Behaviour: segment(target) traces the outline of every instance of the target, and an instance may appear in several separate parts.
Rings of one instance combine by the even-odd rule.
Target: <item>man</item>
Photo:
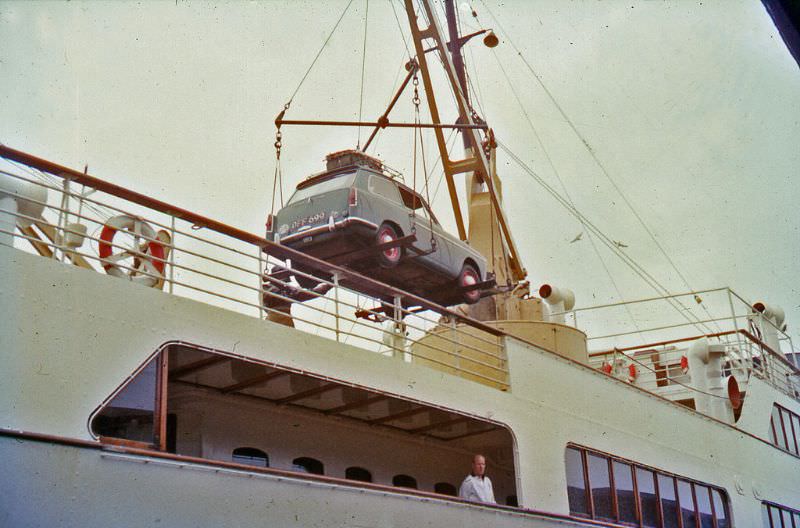
[[[477,453],[473,458],[471,474],[466,477],[461,486],[459,492],[459,497],[466,500],[478,502],[491,503],[496,503],[493,492],[491,480],[485,475],[486,465],[485,457]]]

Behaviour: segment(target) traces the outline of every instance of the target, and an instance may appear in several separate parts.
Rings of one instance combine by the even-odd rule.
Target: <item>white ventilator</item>
[[[571,290],[564,288],[558,288],[545,283],[539,290],[539,294],[548,306],[549,318],[550,322],[565,323],[565,316],[564,312],[571,311],[575,303],[575,295]]]
[[[784,326],[785,314],[782,308],[759,301],[753,304],[754,313],[751,319],[756,323],[761,334],[760,338],[770,348],[777,353],[781,353],[779,333],[783,332]]]
[[[36,219],[41,218],[47,199],[47,188],[37,184],[4,174],[0,174],[0,244],[13,246],[14,233],[17,226],[24,228],[29,227]]]
[[[699,412],[728,423],[734,423],[733,409],[728,397],[728,380],[723,375],[724,358],[726,353],[725,346],[720,344],[709,344],[708,339],[704,338],[693,342],[687,353],[687,357],[689,366],[688,371],[691,378],[691,386],[698,390],[694,395],[695,409]]]

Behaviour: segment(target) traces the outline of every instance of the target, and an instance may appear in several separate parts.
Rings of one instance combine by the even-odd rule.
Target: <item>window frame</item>
[[[87,427],[91,436],[102,443],[167,452],[167,402],[168,362],[169,353],[167,347],[161,347],[149,356],[92,412],[87,421]],[[93,428],[93,422],[109,405],[119,395],[138,378],[138,377],[152,362],[156,362],[156,373],[153,414],[153,433],[151,442],[147,442],[97,434]]]
[[[270,468],[270,461],[269,454],[259,448],[247,446],[242,446],[233,449],[231,452],[231,460],[235,463],[246,465],[251,465],[255,467],[261,467]],[[247,458],[254,462],[257,458],[263,460],[264,465],[251,464],[241,459]],[[248,451],[260,453],[258,455],[254,454],[245,455],[241,453],[241,451]],[[241,458],[237,461],[237,456]],[[236,452],[240,450],[240,453]]]
[[[726,520],[728,528],[732,526],[731,512],[729,495],[726,488],[680,475],[592,448],[570,442],[565,447],[565,463],[566,461],[566,449],[577,450],[580,456],[585,489],[584,491],[588,514],[569,511],[569,516],[577,518],[587,518],[611,524],[615,526],[642,526],[642,506],[638,483],[638,468],[653,475],[653,485],[657,509],[658,525],[663,528],[665,521],[663,508],[660,477],[666,478],[672,485],[679,528],[700,528],[702,514],[699,510],[697,493],[708,492],[713,528],[719,528],[717,508],[714,499],[714,489],[719,494],[723,510],[721,517]],[[610,520],[596,516],[588,464],[588,454],[605,458],[609,469],[609,481],[614,519]],[[632,485],[634,492],[637,522],[633,523],[620,520],[617,490],[613,473],[614,461],[627,465],[631,470]],[[685,526],[678,487],[678,479],[688,483],[691,495],[695,521],[694,526]]]
[[[800,458],[800,432],[794,424],[800,425],[800,415],[790,410],[775,401],[770,416],[770,424],[768,432],[769,443],[780,450],[790,455]]]
[[[783,513],[788,514],[791,524],[788,528],[800,528],[800,509],[796,509],[776,503],[772,501],[761,501],[762,511],[766,511],[767,517],[769,521],[769,525],[763,528],[787,528],[785,524],[782,519],[784,517]],[[777,511],[777,513],[781,519],[781,525],[776,525],[773,521],[773,511]]]

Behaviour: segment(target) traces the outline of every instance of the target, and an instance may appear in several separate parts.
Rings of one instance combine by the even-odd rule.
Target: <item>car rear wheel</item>
[[[400,246],[396,246],[382,251],[378,254],[378,260],[381,267],[388,268],[394,268],[400,261],[403,254],[403,248]],[[397,230],[391,225],[387,223],[383,223],[379,228],[376,235],[376,245],[383,244],[397,240],[399,237]]]
[[[458,278],[458,286],[462,289],[480,283],[480,275],[473,265],[465,263],[460,272]],[[470,304],[475,304],[481,299],[481,293],[479,289],[473,289],[471,290],[462,292],[462,297],[465,303]]]

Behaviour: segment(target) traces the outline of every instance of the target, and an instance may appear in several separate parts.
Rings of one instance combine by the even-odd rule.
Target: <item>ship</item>
[[[414,89],[414,106],[426,105],[431,122],[416,120],[406,128],[433,131],[453,212],[452,230],[487,257],[492,274],[478,303],[446,305],[370,275],[364,251],[325,261],[284,245],[269,232],[255,234],[134,186],[119,185],[88,166],[75,168],[8,145],[0,145],[0,238],[3,382],[0,386],[0,444],[4,469],[0,492],[0,525],[13,526],[478,526],[800,527],[800,357],[792,342],[787,311],[763,297],[751,299],[728,287],[670,291],[626,254],[630,241],[611,238],[569,198],[550,187],[581,231],[565,251],[592,239],[639,271],[656,294],[589,305],[563,284],[531,281],[512,233],[514,190],[497,167],[501,160],[514,159],[522,172],[537,176],[473,108],[460,49],[477,36],[491,49],[500,42],[495,32],[481,27],[461,35],[453,1],[445,0],[443,13],[430,1],[389,6],[407,22],[406,78],[384,114],[374,121],[342,122],[296,119],[294,94],[278,116],[272,200],[280,195],[294,125],[352,126],[374,130],[362,148],[332,157],[322,175],[345,168],[396,180],[400,174],[364,152],[374,136],[405,125],[389,114],[404,89]],[[482,503],[458,496],[475,454],[484,456],[496,500]],[[403,173],[409,189],[424,195],[429,171],[414,166]],[[440,119],[436,100],[449,85],[459,119]],[[447,130],[464,137],[464,157],[452,157]],[[391,242],[406,248],[413,259],[414,239]],[[435,56],[445,76],[432,76]],[[459,176],[466,176],[466,191],[455,186]],[[479,19],[470,6],[460,17]]]

